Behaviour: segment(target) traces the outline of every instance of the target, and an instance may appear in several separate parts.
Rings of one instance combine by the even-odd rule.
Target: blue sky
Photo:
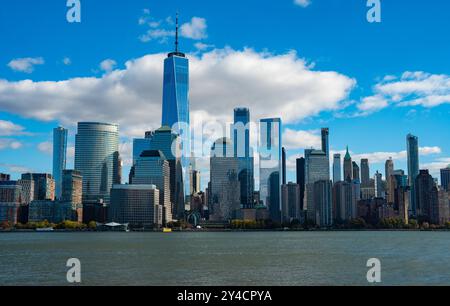
[[[305,7],[295,4],[293,0],[261,1],[129,1],[81,0],[82,23],[74,24],[67,23],[65,0],[34,1],[20,0],[3,0],[0,9],[0,172],[12,173],[15,178],[24,170],[51,172],[51,130],[60,123],[70,129],[69,146],[73,146],[76,120],[105,120],[121,123],[121,148],[126,160],[130,154],[130,139],[159,124],[161,85],[160,72],[163,54],[173,49],[173,24],[166,18],[180,11],[181,24],[185,25],[181,40],[181,49],[191,57],[191,109],[204,116],[213,115],[218,120],[230,119],[234,105],[249,106],[256,117],[271,113],[287,117],[285,144],[289,149],[290,167],[304,148],[317,145],[318,130],[325,126],[330,128],[330,143],[333,151],[343,151],[348,144],[356,159],[367,156],[372,159],[371,171],[384,170],[383,159],[394,156],[396,168],[406,168],[404,154],[406,133],[418,135],[422,149],[421,166],[430,168],[436,176],[438,169],[450,163],[450,144],[448,137],[450,118],[450,35],[449,2],[440,0],[420,1],[382,1],[382,23],[370,24],[366,19],[366,0],[313,0]],[[224,94],[219,96],[210,88],[220,88]],[[216,102],[224,115],[214,113]],[[246,62],[256,66],[246,70]],[[73,158],[69,156],[69,168],[73,163]],[[249,85],[237,87],[236,83]]]

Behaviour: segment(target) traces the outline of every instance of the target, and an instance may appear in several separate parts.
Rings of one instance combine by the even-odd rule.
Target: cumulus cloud
[[[0,150],[4,150],[9,149],[15,150],[19,149],[24,145],[19,141],[17,141],[12,139],[4,138],[0,138]]]
[[[111,72],[115,67],[117,64],[115,60],[109,59],[104,59],[100,64],[100,69],[107,73]]]
[[[138,38],[143,42],[147,42],[156,40],[160,43],[167,43],[168,37],[175,37],[175,31],[173,18],[169,16],[163,20],[156,19],[155,17],[150,14],[150,10],[145,9],[142,16],[138,20],[138,25],[145,26],[149,29]],[[180,36],[188,39],[199,40],[207,38],[207,23],[205,18],[197,17],[192,17],[190,21],[182,24],[180,27]]]
[[[206,19],[198,17],[193,17],[190,22],[183,24],[180,29],[181,31],[181,35],[184,37],[196,40],[199,40],[207,38],[207,32],[206,34],[207,28]]]
[[[20,58],[11,60],[8,64],[8,67],[15,71],[27,73],[29,74],[33,72],[34,70],[35,65],[42,65],[44,64],[44,60],[41,56],[36,58]]]
[[[305,131],[299,130],[299,131],[288,128],[285,128],[283,135],[283,143],[286,149],[292,149],[299,150],[297,149],[317,148],[321,148],[321,140],[320,131]]]
[[[294,4],[295,4],[302,7],[306,7],[310,5],[311,4],[311,0],[294,0]]]
[[[0,163],[0,169],[5,169],[4,172],[18,174],[27,173],[31,173],[35,172],[34,169],[32,169],[28,167],[25,166],[12,164]]]
[[[46,154],[51,155],[52,155],[53,151],[53,146],[52,142],[42,142],[38,144],[38,150]]]
[[[446,168],[450,165],[450,157],[445,157],[447,158],[439,158],[432,162],[428,163],[421,164],[421,169],[428,169],[430,173],[432,176],[440,178],[440,170]]]
[[[400,151],[398,152],[381,152],[363,153],[357,154],[353,152],[350,152],[351,156],[354,161],[358,161],[362,159],[367,158],[370,163],[383,163],[390,158],[393,158],[394,161],[403,161],[407,159],[407,151]],[[427,156],[441,154],[443,150],[439,147],[436,146],[432,147],[419,147],[419,156]],[[332,156],[334,154],[339,153],[343,156],[346,152],[346,150],[340,150],[338,151],[332,151],[330,155]]]
[[[253,121],[265,117],[282,116],[284,123],[295,123],[307,117],[316,115],[323,111],[332,111],[340,109],[355,84],[355,80],[333,71],[314,71],[294,52],[278,55],[257,52],[251,49],[237,50],[228,48],[211,50],[199,56],[195,55],[189,56],[191,63],[191,114],[210,120],[231,121],[233,108],[243,106],[250,107]],[[3,111],[42,121],[57,121],[67,126],[74,126],[76,122],[90,120],[120,123],[122,135],[131,136],[141,136],[147,129],[159,128],[161,117],[163,60],[166,54],[153,54],[128,61],[123,70],[117,69],[100,77],[73,78],[68,80],[35,82],[31,80],[26,80],[14,82],[0,79],[0,107]]]
[[[421,106],[427,108],[435,107],[443,104],[450,103],[450,76],[443,74],[432,74],[420,71],[415,72],[405,72],[400,77],[390,76],[383,77],[383,80],[374,86],[374,95],[369,97],[364,98],[358,106],[358,108],[363,115],[375,112],[392,105],[403,107],[408,106]]]
[[[0,120],[0,136],[13,136],[22,135],[26,132],[24,132],[25,128],[10,121]]]

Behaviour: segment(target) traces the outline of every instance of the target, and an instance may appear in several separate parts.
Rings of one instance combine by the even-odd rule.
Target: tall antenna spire
[[[176,16],[176,31],[175,48],[175,52],[178,53],[178,44],[179,46],[178,38],[179,22],[179,14],[177,11]]]

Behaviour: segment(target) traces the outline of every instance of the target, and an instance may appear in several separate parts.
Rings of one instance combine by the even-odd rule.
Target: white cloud
[[[193,117],[198,113],[211,120],[231,121],[233,107],[244,106],[249,107],[254,121],[262,117],[282,116],[284,123],[294,123],[324,111],[334,111],[340,109],[356,82],[347,76],[331,71],[313,71],[295,52],[279,55],[257,52],[251,49],[238,50],[228,49],[213,49],[200,56],[189,56],[191,63],[191,112]],[[67,126],[74,126],[77,121],[91,120],[117,123],[121,125],[121,134],[131,136],[142,135],[147,129],[159,128],[161,115],[163,60],[167,54],[153,54],[127,62],[123,70],[117,69],[98,78],[93,77],[75,78],[66,80],[35,82],[31,80],[12,82],[0,79],[0,107],[3,111],[43,121],[57,121]]]
[[[399,152],[379,152],[365,153],[357,154],[353,152],[350,152],[351,156],[354,161],[358,161],[365,158],[369,159],[369,163],[383,163],[390,158],[393,158],[394,161],[403,161],[407,159],[407,151],[401,151]],[[436,147],[419,147],[419,156],[427,156],[441,154],[443,150],[439,147],[435,146]],[[339,151],[332,151],[330,155],[332,155],[336,153],[340,153],[343,157],[347,151],[341,150]]]
[[[107,73],[111,72],[115,67],[117,65],[116,61],[115,61],[111,59],[105,59],[107,60],[103,60],[100,64],[99,68]]]
[[[5,172],[17,174],[27,173],[31,173],[35,172],[34,170],[24,166],[19,165],[11,164],[0,163],[0,168],[6,169],[6,171]]]
[[[38,146],[39,151],[40,151],[46,154],[51,155],[52,155],[53,151],[53,146],[52,142],[41,142],[43,143],[39,143]]]
[[[71,65],[72,63],[71,59],[69,57],[65,57],[63,60],[63,64],[67,66]]]
[[[445,104],[450,103],[450,76],[443,74],[432,74],[420,71],[415,72],[404,72],[401,77],[389,76],[385,76],[382,81],[374,86],[374,96],[364,98],[358,106],[363,115],[375,112],[392,105],[403,107],[408,106],[421,106],[426,108],[430,108]]]
[[[298,131],[286,128],[283,134],[283,143],[286,149],[293,149],[297,150],[300,149],[317,148],[321,148],[321,137],[318,131],[301,131],[303,130]]]
[[[306,7],[310,5],[311,4],[311,0],[294,0],[294,4],[295,4],[302,7]]]
[[[195,48],[200,51],[204,51],[211,48],[214,48],[214,45],[207,44],[200,42],[198,42],[194,44]]]
[[[450,157],[446,157],[448,158],[439,158],[432,162],[428,163],[421,164],[421,169],[428,169],[431,175],[434,177],[440,178],[440,170],[446,168],[450,165]]]
[[[34,66],[37,65],[42,65],[44,64],[44,60],[41,56],[37,58],[23,58],[15,59],[11,61],[8,63],[8,67],[15,71],[27,73],[32,73],[34,70]]]
[[[13,122],[10,121],[0,120],[0,136],[10,136],[23,135],[24,133],[24,127],[21,126],[13,123]]]
[[[12,139],[4,138],[0,138],[0,150],[4,150],[9,149],[15,150],[19,149],[24,145],[19,141],[17,141]]]
[[[184,37],[196,40],[204,39],[207,38],[207,32],[206,34],[207,26],[206,19],[198,17],[193,17],[190,22],[186,23],[183,24],[180,29],[181,31],[181,35]]]

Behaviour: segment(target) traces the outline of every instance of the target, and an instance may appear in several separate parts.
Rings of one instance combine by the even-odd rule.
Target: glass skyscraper
[[[336,183],[342,180],[341,160],[341,154],[334,154],[333,159],[333,183]]]
[[[66,168],[66,160],[67,144],[68,130],[61,127],[53,129],[53,177],[55,181],[55,195],[56,199],[60,199],[62,194],[62,173]]]
[[[118,126],[113,124],[90,122],[79,122],[75,143],[75,170],[80,171],[83,178],[83,200],[92,201],[97,201],[102,199],[107,203],[109,203],[110,190],[113,184],[120,184],[119,177],[120,179],[119,137]]]
[[[189,189],[190,185],[189,178],[189,168],[191,161],[190,156],[191,152],[190,137],[190,124],[189,101],[189,61],[184,53],[178,51],[178,18],[177,16],[175,51],[170,53],[164,62],[163,100],[162,104],[162,126],[167,126],[171,128],[173,132],[179,135],[182,147],[181,152],[182,155],[181,160],[183,176],[184,193],[186,200],[189,196]]]
[[[416,191],[415,184],[415,180],[419,172],[419,156],[418,137],[415,136],[408,133],[407,138],[407,155],[408,177],[408,181],[410,188],[411,192],[410,203],[410,208],[413,216],[417,216],[417,210],[416,197],[415,193]]]
[[[259,143],[260,165],[260,199],[265,206],[269,209],[270,216],[273,221],[281,222],[281,195],[282,173],[282,123],[280,118],[260,119],[260,139]]]
[[[237,160],[239,165],[238,173],[238,177],[240,184],[240,197],[243,208],[253,208],[254,176],[254,163],[253,152],[250,147],[250,113],[248,108],[236,108],[234,111],[234,123],[231,127],[231,135],[234,148],[234,156]]]

